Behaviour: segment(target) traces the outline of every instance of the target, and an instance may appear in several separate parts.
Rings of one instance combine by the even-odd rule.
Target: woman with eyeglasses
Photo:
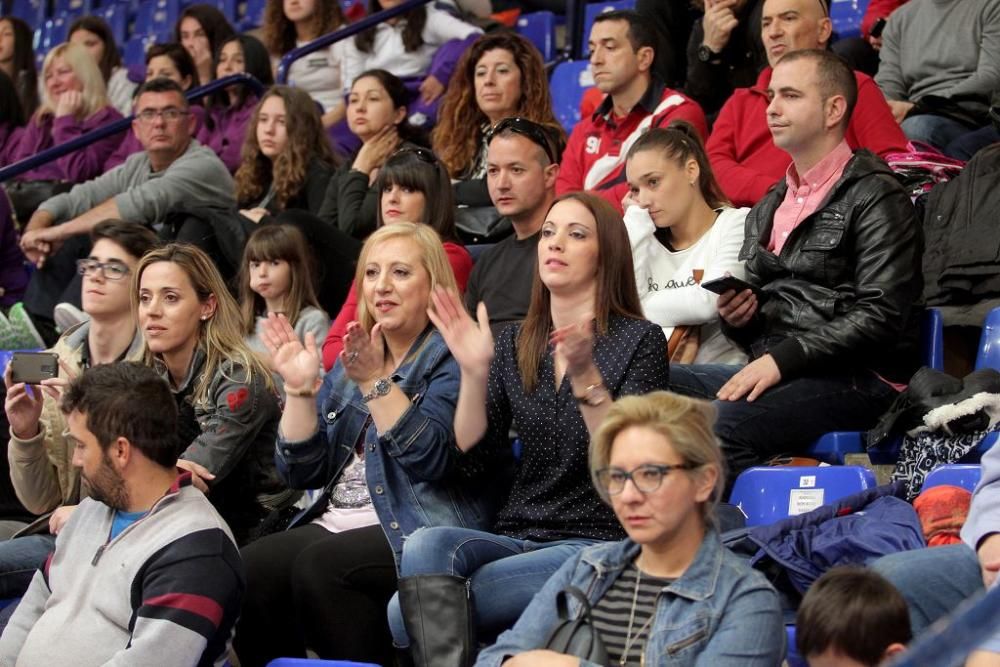
[[[390,625],[396,646],[409,646],[416,665],[470,665],[478,642],[488,642],[514,622],[552,573],[584,546],[623,537],[621,526],[591,485],[587,459],[588,442],[616,397],[667,388],[669,373],[662,328],[643,319],[633,277],[628,241],[622,220],[610,204],[590,193],[570,193],[556,200],[542,225],[531,303],[524,323],[509,325],[494,342],[485,305],[479,304],[476,323],[467,313],[457,293],[435,292],[431,317],[461,368],[461,383],[454,423],[456,443],[461,451],[509,451],[511,428],[520,436],[520,455],[509,496],[490,532],[453,528],[431,528],[416,532],[405,542],[398,595],[402,610],[390,605]]]
[[[472,268],[471,256],[457,238],[454,225],[455,207],[449,180],[443,167],[430,150],[415,146],[402,149],[390,157],[379,172],[375,187],[380,194],[377,215],[377,226],[406,221],[426,224],[438,234],[460,291],[464,291]],[[322,345],[324,368],[331,369],[343,347],[349,323],[357,319],[358,307],[355,290],[352,286]]]
[[[609,504],[628,537],[621,541],[591,546],[568,558],[535,596],[513,628],[500,636],[495,645],[480,654],[476,667],[529,667],[533,665],[579,665],[579,658],[545,650],[546,641],[558,620],[557,595],[571,585],[585,593],[591,607],[591,620],[612,665],[661,665],[668,656],[671,666],[728,665],[743,667],[777,667],[782,664],[785,635],[779,598],[765,577],[721,545],[714,513],[724,486],[723,457],[713,432],[714,408],[707,402],[664,392],[622,398],[611,407],[595,435],[590,452],[590,468],[597,493]],[[570,617],[578,615],[580,604],[568,597]]]

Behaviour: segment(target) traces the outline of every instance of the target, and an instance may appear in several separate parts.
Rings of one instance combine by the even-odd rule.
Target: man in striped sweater
[[[245,586],[240,556],[227,526],[201,492],[192,487],[190,474],[176,469],[176,406],[166,383],[150,368],[137,363],[117,363],[91,367],[65,389],[62,402],[75,452],[73,461],[90,491],[58,536],[55,552],[36,575],[0,639],[0,665],[84,665],[204,666],[225,664]]]

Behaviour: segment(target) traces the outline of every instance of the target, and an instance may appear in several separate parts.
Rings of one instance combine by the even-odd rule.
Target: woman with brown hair
[[[203,86],[216,78],[213,58],[224,42],[235,36],[235,32],[222,12],[214,6],[206,4],[193,4],[183,10],[175,26],[174,41],[180,43],[191,56],[197,70],[198,79]]]
[[[293,49],[331,32],[344,25],[346,21],[338,0],[268,0],[263,21],[263,41],[275,62]],[[326,49],[322,49],[294,62],[288,72],[288,81],[305,90],[318,103],[323,107],[322,124],[328,128],[343,118],[344,111],[342,76],[343,42],[339,42]]]
[[[589,442],[615,397],[667,388],[669,371],[662,328],[643,319],[632,272],[628,240],[620,217],[608,203],[590,193],[570,193],[554,202],[542,227],[531,302],[524,323],[507,327],[494,344],[485,305],[478,304],[478,328],[455,292],[436,291],[431,318],[460,366],[462,377],[454,421],[456,446],[466,452],[475,448],[506,449],[511,427],[523,442],[511,492],[490,533],[456,528],[434,528],[415,532],[406,543],[400,568],[399,598],[403,612],[390,606],[390,622],[396,646],[410,645],[416,665],[468,665],[475,654],[474,637],[485,642],[512,625],[548,577],[578,550],[597,541],[621,539],[623,529],[592,487],[586,460]],[[477,627],[468,626],[474,615]]]
[[[68,41],[79,44],[88,50],[100,69],[106,84],[108,96],[113,106],[123,115],[132,115],[132,97],[137,85],[129,79],[127,69],[122,64],[122,58],[110,27],[101,17],[87,15],[79,18],[69,27]]]
[[[33,32],[31,27],[23,20],[14,16],[5,16],[0,19],[0,68],[9,76],[16,86],[18,98],[26,118],[34,114],[39,104],[39,90],[33,42]]]

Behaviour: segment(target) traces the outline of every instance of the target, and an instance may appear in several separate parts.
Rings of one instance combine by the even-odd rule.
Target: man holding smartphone
[[[781,454],[800,453],[824,432],[870,429],[919,365],[920,308],[916,306],[922,290],[920,226],[908,196],[883,161],[867,151],[852,152],[844,137],[858,95],[855,75],[840,58],[825,50],[800,50],[787,55],[775,66],[768,90],[767,122],[776,144],[793,159],[785,176],[746,217],[746,238],[738,258],[746,262],[747,280],[768,298],[759,298],[752,289],[726,291],[717,301],[724,333],[747,352],[751,361],[745,366],[673,366],[670,381],[675,391],[717,400],[718,416],[715,429],[727,458],[731,482],[744,469]]]

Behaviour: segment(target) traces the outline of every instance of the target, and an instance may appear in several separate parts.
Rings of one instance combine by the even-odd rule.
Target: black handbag
[[[513,233],[513,226],[509,219],[500,215],[493,206],[466,206],[457,208],[455,220],[456,233],[462,242],[466,244],[482,244],[495,243],[505,238]]]
[[[12,205],[13,211],[19,227],[25,226],[39,206],[55,196],[70,191],[74,184],[69,182],[48,180],[22,181],[14,180],[7,183],[5,188]]]
[[[608,665],[607,651],[599,634],[592,624],[590,604],[582,591],[575,587],[568,587],[556,595],[558,622],[546,642],[544,648],[563,654],[577,657],[583,660],[602,665]],[[576,618],[570,618],[569,613],[567,596],[573,596],[580,604],[580,611]]]

